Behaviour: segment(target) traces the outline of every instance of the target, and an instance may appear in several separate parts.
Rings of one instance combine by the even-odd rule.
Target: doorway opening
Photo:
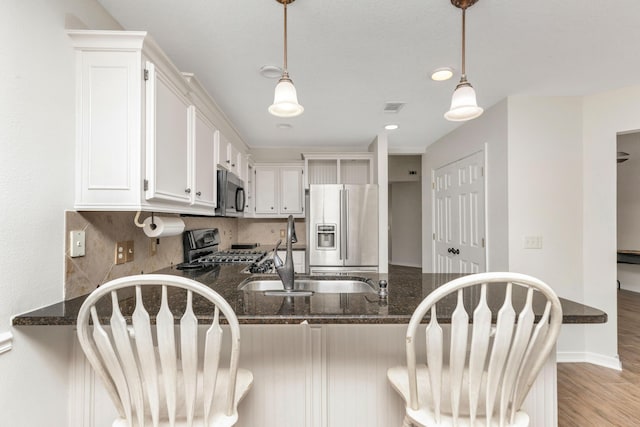
[[[422,155],[389,155],[388,160],[388,250],[389,265],[394,265],[421,268],[422,264],[422,176],[421,170],[422,162]]]
[[[617,252],[617,274],[618,284],[621,289],[640,292],[640,220],[640,193],[638,189],[640,185],[640,132],[618,134],[617,139]]]

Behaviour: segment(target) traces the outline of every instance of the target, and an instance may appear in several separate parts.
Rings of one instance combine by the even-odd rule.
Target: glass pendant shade
[[[274,100],[273,104],[268,109],[269,113],[278,117],[294,117],[303,113],[304,109],[298,102],[296,90],[291,80],[287,77],[283,76],[280,80],[275,89]]]
[[[475,89],[463,78],[458,85],[453,93],[450,110],[445,113],[444,116],[448,121],[465,121],[477,118],[483,113],[483,109],[477,105]]]

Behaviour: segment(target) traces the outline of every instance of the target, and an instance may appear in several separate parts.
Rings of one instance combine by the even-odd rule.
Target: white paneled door
[[[486,271],[485,226],[484,151],[480,151],[438,169],[434,172],[433,198],[434,220],[434,272],[443,273],[473,273]]]

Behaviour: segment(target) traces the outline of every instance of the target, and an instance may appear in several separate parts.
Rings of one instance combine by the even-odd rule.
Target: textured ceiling
[[[398,123],[401,128],[388,134],[391,152],[422,152],[425,147],[458,126],[442,118],[460,74],[461,13],[447,0],[297,0],[289,6],[289,71],[306,112],[295,119],[278,119],[267,113],[277,81],[259,76],[262,65],[282,65],[283,21],[282,5],[274,0],[98,0],[126,30],[147,30],[181,70],[195,73],[251,147],[298,147],[328,145],[363,148],[389,123]],[[481,0],[467,11],[467,74],[478,93],[478,103],[486,109],[509,95],[575,96],[628,86],[640,83],[640,56],[636,44],[640,39],[640,0]],[[438,83],[430,80],[430,70],[447,65],[457,70],[452,80]],[[397,115],[382,113],[386,101],[402,101],[408,103]],[[292,129],[278,129],[278,123],[291,123]]]

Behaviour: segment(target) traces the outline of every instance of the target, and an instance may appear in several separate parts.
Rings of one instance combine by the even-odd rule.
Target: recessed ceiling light
[[[449,67],[443,67],[437,69],[433,71],[431,75],[431,79],[435,81],[445,81],[449,79],[453,76],[453,69]]]
[[[276,127],[280,129],[291,129],[293,126],[291,124],[287,123],[280,123],[276,124]]]
[[[399,128],[399,125],[395,124],[388,124],[383,127],[387,130],[395,130]]]
[[[261,67],[259,71],[261,76],[272,79],[280,78],[282,75],[283,70],[280,67],[272,65],[266,65]]]

